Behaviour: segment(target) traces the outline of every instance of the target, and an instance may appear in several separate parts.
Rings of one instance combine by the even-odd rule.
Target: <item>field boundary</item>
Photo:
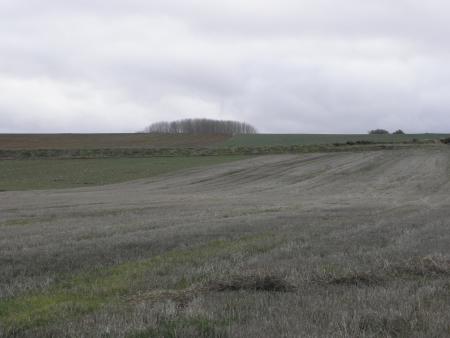
[[[35,159],[85,159],[108,158],[168,157],[187,156],[215,156],[238,155],[263,155],[286,154],[326,152],[341,152],[350,151],[354,152],[363,151],[389,150],[402,149],[406,147],[416,147],[421,146],[416,144],[335,144],[333,145],[303,145],[281,146],[249,147],[206,148],[111,148],[89,149],[42,149],[4,150],[0,150],[0,160]]]

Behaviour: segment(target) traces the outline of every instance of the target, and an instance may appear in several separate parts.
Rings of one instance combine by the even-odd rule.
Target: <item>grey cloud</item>
[[[364,132],[374,127],[402,128],[408,131],[449,131],[450,123],[446,116],[449,104],[450,74],[446,66],[450,49],[447,43],[450,27],[447,23],[450,5],[442,0],[419,1],[411,0],[365,2],[353,0],[257,1],[154,0],[108,1],[4,0],[0,5],[0,132],[117,131],[135,131],[156,120],[201,117],[243,119],[268,132]]]

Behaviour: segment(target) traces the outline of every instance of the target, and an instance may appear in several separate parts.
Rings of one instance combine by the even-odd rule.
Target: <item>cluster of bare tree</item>
[[[154,123],[149,126],[145,129],[145,132],[152,133],[184,134],[233,134],[231,135],[240,134],[253,134],[257,133],[257,129],[245,122],[204,119],[184,119],[179,121],[167,122],[165,121]]]
[[[388,131],[384,129],[377,129],[369,131],[369,134],[390,134],[389,131]],[[398,135],[404,135],[405,133],[400,129],[399,129],[394,132],[391,134]]]

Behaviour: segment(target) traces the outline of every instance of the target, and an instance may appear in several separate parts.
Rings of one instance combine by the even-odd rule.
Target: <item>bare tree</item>
[[[170,122],[164,121],[154,123],[145,128],[145,132],[152,133],[182,134],[230,134],[234,135],[239,134],[253,134],[257,133],[257,129],[247,123],[235,121],[216,120],[208,119],[184,119],[182,120],[174,121]]]

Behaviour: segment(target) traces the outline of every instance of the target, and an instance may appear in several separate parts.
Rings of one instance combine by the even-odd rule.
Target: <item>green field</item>
[[[245,146],[280,146],[303,145],[319,145],[363,141],[390,143],[412,142],[414,140],[435,140],[450,137],[450,134],[433,134],[429,133],[421,134],[395,135],[341,134],[263,134],[241,135],[237,136],[213,134],[206,135],[184,134],[147,134],[142,133],[138,134],[0,134],[0,150],[42,150],[46,149],[59,150],[85,150],[112,149],[116,150],[143,149],[154,149],[169,148],[173,149],[198,148],[221,148]]]
[[[188,168],[222,163],[242,159],[244,156],[216,156],[192,157],[162,157],[140,158],[86,159],[50,160],[8,160],[0,161],[0,191],[12,190],[67,188],[109,184],[144,178]]]
[[[353,134],[266,134],[244,135],[237,135],[223,142],[218,146],[227,146],[231,147],[242,146],[275,146],[306,145],[331,144],[336,143],[341,143],[361,141],[366,141],[388,143],[413,142],[414,139],[421,140],[435,140],[450,137],[450,134],[430,134],[425,134],[391,135],[393,134],[383,135]]]

